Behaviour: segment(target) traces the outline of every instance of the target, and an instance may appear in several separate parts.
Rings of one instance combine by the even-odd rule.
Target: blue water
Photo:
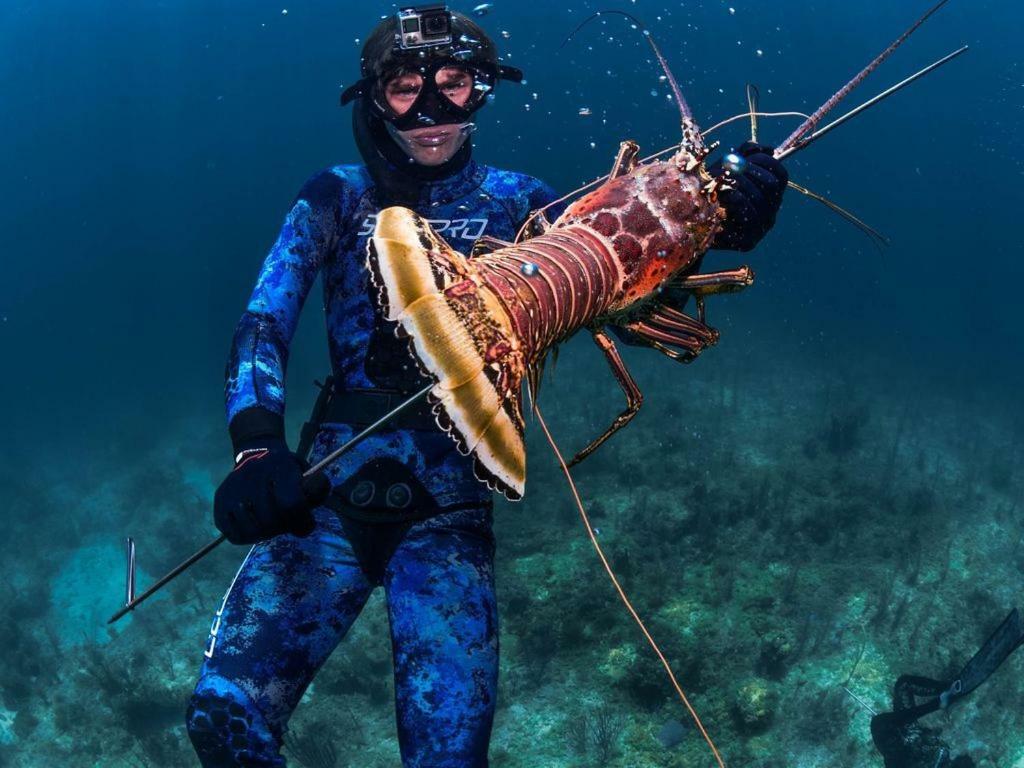
[[[4,96],[2,225],[7,276],[0,286],[7,371],[1,383],[16,446],[37,442],[41,416],[55,441],[104,442],[102,428],[160,427],[156,411],[201,409],[215,420],[224,352],[260,261],[294,192],[315,169],[357,159],[346,112],[336,105],[339,88],[357,78],[358,39],[387,8],[374,3],[15,3],[0,10],[0,74]],[[1021,198],[1019,8],[1000,2],[952,2],[861,89],[871,94],[965,42],[974,49],[965,57],[838,132],[791,164],[794,180],[837,200],[893,239],[894,247],[880,257],[863,237],[813,204],[791,195],[776,231],[754,261],[763,277],[760,287],[728,310],[775,337],[806,344],[809,355],[855,359],[865,350],[984,387],[1020,382],[1020,328],[1012,292],[1023,271],[1013,224]],[[660,149],[676,139],[672,107],[641,39],[616,18],[558,49],[568,30],[599,4],[552,4],[538,18],[528,6],[506,1],[486,18],[511,61],[528,73],[526,86],[502,85],[475,138],[478,158],[541,176],[566,191],[604,172],[623,137]],[[674,4],[639,2],[629,7],[652,26],[703,125],[743,110],[745,82],[759,84],[765,109],[811,110],[892,39],[918,10],[916,4],[748,3]],[[304,381],[323,366],[322,344],[297,342],[291,372]],[[780,125],[764,128],[766,138],[787,135]],[[740,142],[744,130],[738,125],[726,137]]]
[[[207,502],[231,450],[223,425],[222,374],[231,334],[288,204],[305,179],[327,165],[358,160],[339,90],[357,79],[360,40],[391,4],[310,0],[77,2],[12,0],[0,6],[0,231],[4,232],[0,286],[0,425],[4,443],[0,495],[11,532],[1,568],[25,648],[34,647],[25,633],[56,634],[52,647],[98,648],[110,638],[95,626],[117,603],[116,578],[91,566],[108,546],[113,572],[120,574],[119,537],[128,528],[148,536],[147,574],[157,574],[211,534]],[[845,398],[872,397],[887,414],[915,401],[920,425],[959,414],[933,444],[972,446],[985,457],[1004,448],[1019,461],[1024,375],[1019,288],[1024,277],[1020,240],[1024,151],[1019,137],[1024,94],[1020,40],[1024,10],[998,0],[952,0],[849,99],[852,105],[965,43],[970,53],[840,129],[788,163],[793,180],[840,203],[892,239],[885,253],[822,207],[789,191],[775,230],[754,253],[714,255],[714,266],[754,265],[759,281],[744,294],[712,301],[708,318],[724,332],[721,344],[690,368],[676,367],[652,354],[627,355],[650,403],[674,401],[673,422],[639,418],[636,437],[623,433],[621,450],[657,467],[663,445],[686,443],[700,412],[729,407],[721,387],[737,377],[780,420],[817,381],[838,381]],[[678,140],[675,107],[641,36],[619,17],[598,21],[560,49],[567,32],[604,2],[551,4],[498,0],[482,22],[528,82],[499,85],[494,103],[480,113],[473,148],[478,160],[538,176],[565,192],[607,171],[619,141],[630,137],[652,152]],[[670,62],[699,123],[706,126],[745,109],[744,84],[758,84],[764,109],[812,111],[922,12],[924,3],[743,2],[669,3],[639,0],[621,5],[647,22]],[[583,403],[576,381],[605,398],[590,430],[611,419],[620,397],[594,350],[575,341],[560,361],[546,397],[568,443],[584,443],[568,414]],[[327,367],[321,314],[312,300],[294,343],[289,372],[289,428],[298,426]],[[159,650],[132,662],[135,676],[170,675],[183,690],[206,632],[206,614],[156,608],[185,652]],[[21,692],[0,705],[43,718],[42,689],[73,678],[56,651],[41,656],[42,669],[4,673]],[[126,760],[152,733],[125,735],[115,716],[96,717],[97,742],[82,748],[96,764],[113,765],[112,749]],[[33,746],[42,737],[28,729],[8,738],[0,765],[57,765]],[[226,583],[235,559],[225,553],[200,583],[210,604]],[[549,470],[526,507],[541,516],[548,496],[565,492]],[[762,122],[762,139],[780,141],[794,125],[790,119]],[[743,142],[747,125],[740,121],[720,134],[725,147]],[[608,609],[625,636],[634,631],[614,604]],[[671,487],[674,476],[667,468],[647,491]],[[134,620],[127,632],[149,625],[155,646],[166,630]],[[1013,465],[1007,503],[1020,491],[1020,474]],[[990,509],[984,488],[963,503]],[[151,765],[182,764],[162,757],[148,745]],[[739,452],[745,433],[734,424],[728,433]],[[534,439],[535,467],[549,459]],[[388,702],[376,710],[386,731]],[[95,586],[76,593],[67,580]]]

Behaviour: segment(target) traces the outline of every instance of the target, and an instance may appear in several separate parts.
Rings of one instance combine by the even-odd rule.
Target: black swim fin
[[[964,667],[949,688],[940,695],[941,708],[945,708],[958,699],[967,695],[983,683],[995,672],[1017,647],[1024,643],[1024,621],[1016,607],[1011,612],[980,649]]]

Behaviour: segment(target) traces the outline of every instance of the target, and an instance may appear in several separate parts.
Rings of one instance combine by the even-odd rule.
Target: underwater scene
[[[1024,768],[1024,580],[1024,324],[1021,320],[1024,78],[1021,6],[995,0],[833,3],[822,0],[592,0],[542,4],[525,0],[408,5],[363,0],[9,0],[0,7],[2,437],[0,472],[0,767],[139,768],[233,766],[477,768]],[[147,589],[199,554],[150,596]]]

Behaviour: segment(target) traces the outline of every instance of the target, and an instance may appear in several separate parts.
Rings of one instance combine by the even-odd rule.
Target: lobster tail
[[[452,436],[462,454],[472,454],[477,477],[512,500],[522,497],[525,484],[525,450],[521,395],[523,361],[508,313],[491,289],[481,280],[472,263],[442,240],[423,218],[407,208],[393,207],[380,211],[374,235],[369,242],[367,263],[383,315],[399,324],[398,332],[410,336],[412,353],[423,372],[436,381],[431,393],[436,402],[434,411],[438,424]]]

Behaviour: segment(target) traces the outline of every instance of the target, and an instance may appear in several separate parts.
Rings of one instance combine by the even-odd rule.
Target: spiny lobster
[[[740,290],[752,283],[754,275],[749,266],[708,274],[694,274],[694,266],[722,229],[725,213],[718,203],[718,192],[731,177],[712,178],[704,163],[710,151],[687,103],[653,38],[643,31],[669,82],[679,109],[682,140],[669,160],[640,163],[637,143],[623,141],[606,183],[571,204],[553,224],[537,211],[514,244],[481,237],[468,258],[452,249],[415,212],[398,206],[382,210],[368,248],[367,266],[378,289],[381,309],[411,341],[417,363],[437,382],[432,391],[439,424],[453,436],[461,452],[473,455],[478,477],[513,500],[522,497],[525,485],[525,454],[521,391],[524,378],[534,399],[545,357],[553,347],[585,326],[605,355],[627,398],[627,407],[602,434],[576,455],[571,464],[583,459],[631,419],[642,403],[641,393],[604,328],[611,324],[626,330],[634,340],[687,363],[719,339],[718,332],[705,323],[705,296]],[[824,131],[813,132],[823,117],[947,0],[942,0],[807,120],[774,153],[782,159],[805,146]],[[695,297],[697,317],[690,317],[659,299],[659,291],[670,285]]]
[[[619,595],[653,649],[720,768],[724,761],[661,651],[619,583],[595,535],[568,467],[535,404],[546,353],[582,328],[589,328],[626,395],[627,407],[606,431],[580,452],[571,463],[581,460],[630,420],[640,407],[642,396],[604,327],[617,325],[638,341],[685,363],[718,340],[718,332],[706,324],[704,301],[708,295],[740,290],[754,281],[750,267],[699,275],[694,268],[723,226],[724,211],[718,204],[718,192],[730,177],[713,178],[704,164],[710,151],[674,78],[648,31],[643,31],[671,87],[680,112],[682,139],[667,161],[656,160],[664,151],[640,161],[637,144],[625,140],[603,185],[571,204],[553,224],[537,210],[513,244],[481,237],[468,258],[453,250],[413,211],[397,207],[382,210],[368,248],[367,267],[378,290],[380,309],[410,341],[415,361],[436,382],[431,389],[438,424],[452,436],[461,452],[472,455],[478,477],[513,500],[522,497],[525,484],[525,454],[521,391],[525,378],[540,424],[563,469],[594,548]],[[774,152],[778,160],[791,155],[860,112],[966,51],[963,47],[904,80],[826,126],[818,128],[822,118],[948,0],[942,0],[795,130]],[[658,290],[670,285],[696,298],[697,317],[688,316],[661,300]],[[849,213],[798,185],[792,187],[822,202],[874,236],[878,235]],[[756,139],[756,89],[748,89],[749,114]]]

